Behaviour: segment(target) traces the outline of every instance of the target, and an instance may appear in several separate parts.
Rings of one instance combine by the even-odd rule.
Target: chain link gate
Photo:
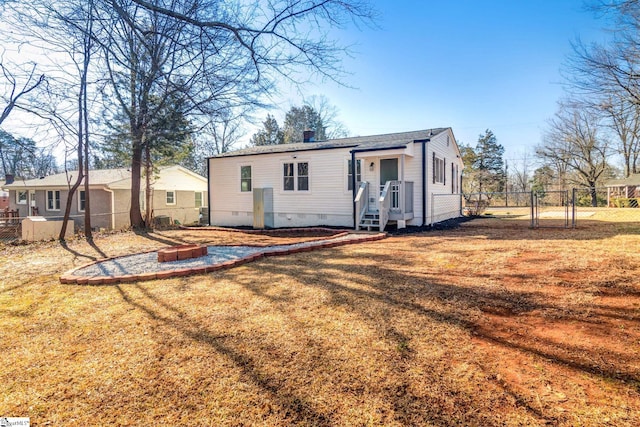
[[[530,192],[531,201],[530,228],[564,228],[575,227],[575,191],[563,190],[556,190],[558,191]]]

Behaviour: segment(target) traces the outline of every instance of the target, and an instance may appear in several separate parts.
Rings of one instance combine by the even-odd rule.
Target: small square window
[[[27,204],[27,198],[28,192],[26,191],[22,191],[18,190],[17,192],[16,190],[16,204]]]
[[[176,204],[175,191],[166,191],[166,204],[169,205],[174,205]]]

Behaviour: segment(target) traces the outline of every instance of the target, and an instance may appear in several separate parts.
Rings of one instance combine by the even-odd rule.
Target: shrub
[[[614,200],[615,206],[619,208],[638,208],[640,203],[640,198],[617,198],[615,199]]]

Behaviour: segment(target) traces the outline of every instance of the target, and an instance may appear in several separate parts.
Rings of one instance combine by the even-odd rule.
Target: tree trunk
[[[130,219],[131,227],[138,230],[145,228],[145,223],[141,214],[140,203],[140,193],[142,157],[142,145],[141,136],[137,131],[134,135],[132,131],[134,137],[132,154],[131,173],[131,196]]]
[[[151,176],[153,172],[153,168],[151,162],[151,157],[149,144],[147,143],[145,146],[145,203],[146,207],[145,216],[145,220],[147,227],[151,228],[152,224],[153,211],[152,206],[152,199]]]
[[[592,207],[596,207],[598,206],[597,193],[595,185],[595,183],[590,183],[590,186],[591,204]]]

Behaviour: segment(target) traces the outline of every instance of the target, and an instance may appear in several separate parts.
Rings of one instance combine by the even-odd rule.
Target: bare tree
[[[622,156],[625,178],[640,171],[638,162],[640,157],[640,104],[632,103],[622,97],[616,98],[612,96],[606,101],[602,102],[599,106],[607,119],[606,123],[616,137],[616,151]]]
[[[638,160],[640,154],[640,35],[640,3],[636,0],[602,0],[593,3],[593,7],[598,13],[612,17],[612,39],[606,44],[594,43],[587,45],[578,40],[573,45],[573,53],[568,59],[566,75],[567,87],[573,99],[578,99],[583,107],[592,109],[594,114],[601,115],[606,119],[606,124],[615,137],[613,141],[617,152],[622,156],[625,177],[638,172]]]
[[[519,192],[525,192],[529,191],[532,179],[531,172],[532,160],[528,152],[524,152],[521,158],[516,161],[512,161],[511,165],[512,173],[511,172],[512,189]]]
[[[36,73],[37,64],[33,63],[26,69],[23,67],[13,65],[7,65],[3,58],[4,55],[0,54],[0,70],[3,79],[2,90],[0,93],[0,98],[5,104],[0,115],[0,125],[6,120],[13,109],[17,107],[28,110],[28,106],[19,104],[25,97],[32,92],[45,81],[45,75]]]
[[[537,147],[536,154],[542,159],[545,164],[558,165],[558,168],[577,173],[574,183],[589,188],[591,194],[592,206],[597,206],[597,199],[596,188],[600,179],[607,169],[608,141],[600,136],[600,125],[598,117],[586,110],[569,103],[561,104],[559,111],[549,123],[549,128],[541,145]]]
[[[349,131],[347,127],[339,118],[339,109],[334,105],[332,105],[327,97],[323,95],[314,95],[304,100],[304,104],[309,106],[315,110],[319,116],[324,128],[324,135],[326,139],[331,139],[344,138],[349,136]]]

